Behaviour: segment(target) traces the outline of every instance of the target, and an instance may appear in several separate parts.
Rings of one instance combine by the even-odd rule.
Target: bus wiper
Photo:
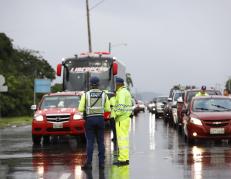
[[[109,70],[109,82],[111,80],[112,72],[112,65]]]
[[[212,104],[211,105],[216,107],[219,108],[227,110],[231,110],[231,109],[228,108],[220,105]]]
[[[85,72],[87,73],[84,73],[85,81],[85,88],[84,88],[87,92],[90,88],[89,85],[90,77],[91,77],[89,72]]]
[[[69,73],[70,73],[68,68],[65,63],[63,65],[66,70],[66,81],[69,81]]]
[[[194,108],[198,110],[208,111],[209,109],[201,107],[196,107],[198,108]]]

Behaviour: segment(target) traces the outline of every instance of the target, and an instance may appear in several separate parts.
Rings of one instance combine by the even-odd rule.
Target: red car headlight
[[[83,119],[82,115],[78,114],[74,114],[73,118],[74,120],[78,120]]]
[[[202,126],[202,124],[201,120],[193,117],[191,117],[190,122],[196,125],[198,125]]]
[[[35,114],[34,117],[35,120],[40,122],[44,120],[43,116],[40,114]]]

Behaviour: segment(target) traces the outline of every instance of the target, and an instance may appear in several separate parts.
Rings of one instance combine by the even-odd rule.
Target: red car
[[[34,105],[32,107],[35,111],[32,123],[32,139],[34,144],[40,144],[42,137],[44,142],[49,141],[50,135],[65,135],[84,136],[84,127],[85,121],[84,121],[81,113],[77,109],[79,104],[80,98],[82,93],[78,92],[60,92],[58,93],[53,93],[44,95],[38,106]]]
[[[189,140],[187,141],[192,142],[196,139],[227,139],[231,140],[231,98],[227,97],[219,96],[208,96],[204,97],[194,97],[189,105],[190,105],[188,109],[183,111],[184,114],[183,121],[184,136]]]
[[[201,89],[187,89],[189,90],[185,90],[182,96],[184,97],[180,97],[177,101],[177,116],[178,120],[177,124],[180,128],[182,126],[183,122],[183,117],[182,110],[186,110],[188,108],[188,104],[190,103],[192,99],[200,90]],[[217,90],[211,89],[210,89],[206,91],[209,95],[221,95],[221,92]]]

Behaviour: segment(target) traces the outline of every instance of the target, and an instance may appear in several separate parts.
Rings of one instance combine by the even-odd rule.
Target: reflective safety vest
[[[106,98],[106,94],[102,91],[98,89],[93,89],[87,92],[86,93],[86,112],[87,116],[103,115],[104,111],[104,107]]]
[[[204,92],[206,93],[201,93],[199,90],[198,94],[197,92],[195,96],[197,97],[200,96],[208,96],[208,93]]]
[[[128,119],[130,117],[132,110],[132,100],[130,92],[124,87],[122,87],[118,89],[116,93],[116,101],[114,109],[115,115],[115,119],[116,121],[120,121],[126,119]]]

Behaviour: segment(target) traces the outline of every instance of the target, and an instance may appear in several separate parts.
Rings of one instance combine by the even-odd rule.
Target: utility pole
[[[109,51],[111,54],[111,42],[109,42]]]
[[[86,0],[86,4],[87,18],[87,22],[88,34],[88,38],[89,52],[92,52],[91,35],[90,24],[90,18],[89,9],[89,5],[88,0]]]

